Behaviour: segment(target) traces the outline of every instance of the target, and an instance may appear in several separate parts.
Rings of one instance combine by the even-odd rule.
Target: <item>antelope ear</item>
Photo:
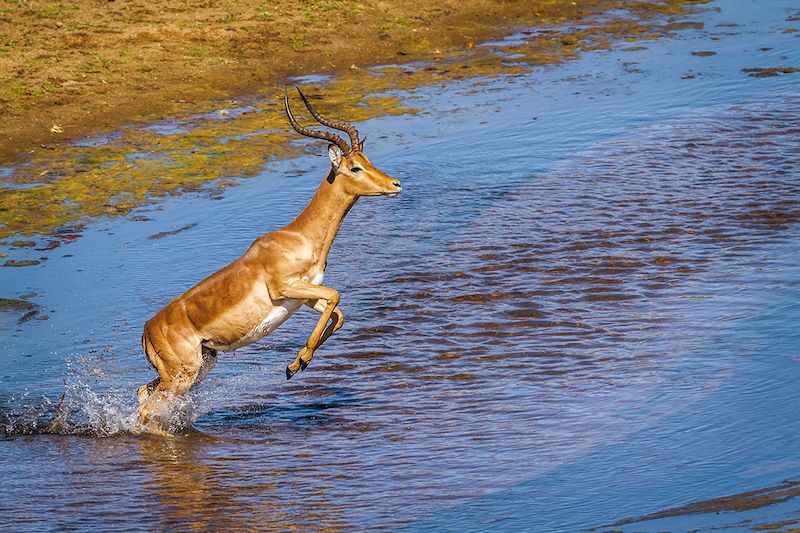
[[[342,150],[337,146],[331,143],[328,147],[328,152],[329,158],[334,168],[338,168],[340,165],[342,160],[343,154]]]

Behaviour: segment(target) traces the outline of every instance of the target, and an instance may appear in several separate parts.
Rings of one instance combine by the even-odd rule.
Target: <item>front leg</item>
[[[319,348],[326,340],[343,326],[344,322],[344,315],[338,306],[333,309],[333,314],[318,343],[317,348]],[[304,347],[298,355],[300,366],[300,370],[305,370],[313,356],[313,352],[311,353]],[[327,303],[321,299],[314,302],[308,301],[306,305],[323,315],[327,307]]]
[[[288,380],[300,369],[303,362],[307,363],[313,356],[313,352],[336,330],[329,327],[326,331],[326,326],[339,302],[339,296],[337,290],[327,287],[321,286],[298,280],[292,283],[282,286],[278,292],[280,298],[284,298],[308,300],[315,300],[326,304],[314,329],[308,339],[305,346],[299,353],[294,362],[287,366],[286,376]],[[324,335],[329,330],[328,335]]]

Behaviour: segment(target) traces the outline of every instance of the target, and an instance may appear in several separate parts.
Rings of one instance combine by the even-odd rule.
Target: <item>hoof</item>
[[[306,369],[309,363],[309,362],[302,360],[300,362],[300,370],[303,371]]]
[[[293,373],[287,365],[286,372],[286,379],[289,380],[294,375],[294,371]]]

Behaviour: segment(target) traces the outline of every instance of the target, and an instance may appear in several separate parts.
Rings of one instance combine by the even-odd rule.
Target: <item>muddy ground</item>
[[[518,75],[579,57],[584,52],[613,49],[639,50],[648,42],[698,24],[687,20],[686,15],[703,7],[705,0],[626,1],[602,0],[523,2],[424,5],[405,0],[388,5],[322,0],[310,3],[244,4],[222,8],[203,4],[178,6],[155,13],[147,7],[113,2],[63,5],[55,2],[49,10],[32,3],[3,3],[6,28],[2,35],[17,35],[0,66],[18,74],[3,77],[0,160],[0,258],[8,258],[1,266],[32,266],[44,259],[34,252],[48,251],[79,237],[82,225],[90,218],[124,215],[156,198],[211,187],[210,195],[262,171],[270,160],[297,156],[303,149],[287,126],[281,103],[288,76],[312,73],[336,74],[302,82],[323,115],[343,113],[354,123],[381,116],[425,112],[393,96],[391,92],[472,79],[477,92],[485,79]],[[516,29],[522,37],[515,45],[478,44]]]
[[[578,19],[620,3],[608,0],[470,1],[447,0],[434,3],[411,0],[297,0],[217,2],[206,0],[126,1],[0,0],[0,165],[12,163],[51,144],[111,130],[117,126],[141,119],[149,120],[196,107],[215,99],[228,99],[258,91],[259,87],[273,86],[288,75],[356,68],[371,64],[429,58],[507,33],[515,27]]]

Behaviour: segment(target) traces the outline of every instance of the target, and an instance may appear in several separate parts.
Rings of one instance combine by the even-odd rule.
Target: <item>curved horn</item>
[[[345,154],[351,152],[351,148],[347,145],[346,141],[337,135],[327,132],[322,132],[313,130],[300,126],[292,114],[289,103],[288,92],[285,92],[285,96],[284,100],[286,113],[290,123],[294,130],[300,134],[309,137],[325,140],[334,144],[340,148]]]
[[[347,122],[343,121],[336,121],[324,118],[317,113],[313,108],[306,97],[302,92],[299,87],[295,86],[306,107],[315,119],[320,123],[325,126],[342,131],[347,133],[350,139],[352,148],[353,151],[360,150],[360,144],[358,132],[354,126]]]

